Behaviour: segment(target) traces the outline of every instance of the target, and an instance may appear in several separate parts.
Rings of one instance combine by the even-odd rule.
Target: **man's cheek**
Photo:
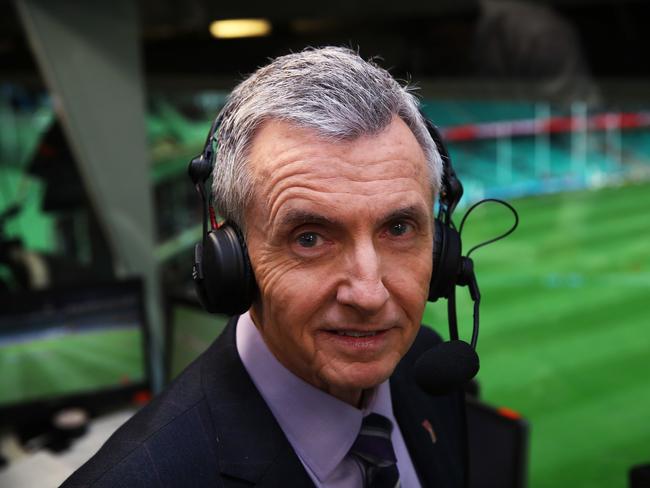
[[[288,286],[288,278],[298,266],[296,262],[288,257],[283,253],[276,252],[272,253],[260,253],[260,257],[256,261],[254,265],[254,270],[258,286],[263,296],[272,293],[286,293],[283,289]]]
[[[432,256],[427,259],[420,259],[416,262],[405,263],[394,268],[391,274],[391,288],[399,294],[408,297],[415,301],[419,301],[427,296],[431,277],[431,272]]]

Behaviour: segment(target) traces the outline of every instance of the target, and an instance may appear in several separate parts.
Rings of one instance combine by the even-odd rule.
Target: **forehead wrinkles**
[[[256,188],[258,211],[262,210],[274,218],[284,202],[292,197],[317,198],[318,194],[337,195],[365,195],[370,196],[386,191],[387,182],[391,183],[390,192],[395,193],[417,189],[429,193],[431,189],[426,161],[418,144],[409,144],[405,137],[388,137],[388,131],[347,141],[334,142],[321,138],[313,131],[281,122],[274,121],[265,125],[260,131],[252,148],[250,161]]]
[[[270,220],[274,220],[283,207],[290,201],[294,199],[304,199],[316,204],[323,199],[329,205],[344,205],[348,203],[353,204],[352,199],[365,199],[367,205],[371,205],[376,198],[386,199],[388,191],[393,196],[408,193],[416,193],[415,199],[421,198],[421,191],[428,191],[428,185],[423,185],[415,178],[411,176],[399,176],[395,174],[379,174],[369,177],[362,174],[365,168],[359,168],[355,174],[339,174],[335,171],[329,172],[311,171],[303,167],[300,171],[277,172],[272,179],[265,181],[266,191],[260,192],[260,196],[268,209]]]

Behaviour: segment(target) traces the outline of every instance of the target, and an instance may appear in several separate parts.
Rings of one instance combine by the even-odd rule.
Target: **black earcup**
[[[442,223],[439,219],[435,219],[433,254],[433,269],[430,284],[428,300],[434,302],[440,298],[448,298],[451,292],[456,285],[461,269],[461,241],[459,233],[453,228]]]
[[[245,241],[240,231],[235,225],[227,223],[219,228],[211,231],[206,235],[205,244],[197,244],[195,252],[195,267],[200,267],[200,272],[193,273],[198,297],[205,309],[209,312],[230,315],[242,314],[250,308],[256,292],[256,285],[249,259]]]

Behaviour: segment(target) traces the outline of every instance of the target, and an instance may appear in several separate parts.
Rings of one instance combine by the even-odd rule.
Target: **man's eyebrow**
[[[296,209],[290,209],[279,218],[278,223],[279,228],[293,228],[308,224],[320,225],[332,227],[340,225],[339,221],[315,212]],[[389,212],[379,219],[382,224],[396,220],[407,219],[411,219],[419,222],[428,219],[429,215],[421,205],[409,205]]]
[[[425,220],[429,217],[422,206],[416,205],[410,205],[392,211],[385,215],[382,220],[384,222],[388,222],[402,219]]]
[[[338,222],[334,220],[317,213],[297,209],[293,209],[288,211],[279,218],[279,226],[283,228],[290,227],[297,227],[306,224],[312,224],[332,226]]]

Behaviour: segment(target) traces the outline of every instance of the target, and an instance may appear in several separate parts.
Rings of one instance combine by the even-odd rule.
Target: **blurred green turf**
[[[8,404],[97,389],[140,381],[144,379],[142,350],[140,332],[137,328],[95,330],[44,338],[13,344],[7,344],[0,347],[0,366],[3,372],[0,376],[0,405]]]
[[[627,487],[627,471],[631,465],[650,461],[650,183],[614,188],[527,198],[513,202],[520,215],[520,228],[507,239],[476,251],[473,257],[482,294],[481,331],[478,347],[481,359],[480,381],[483,399],[493,405],[510,407],[522,413],[531,423],[531,440],[529,486],[533,488],[622,488]],[[476,210],[469,219],[462,237],[466,249],[505,230],[512,220],[508,211],[491,203]],[[471,334],[471,307],[465,290],[459,290],[459,318],[462,338],[468,340]],[[428,304],[424,320],[446,335],[446,303]]]

